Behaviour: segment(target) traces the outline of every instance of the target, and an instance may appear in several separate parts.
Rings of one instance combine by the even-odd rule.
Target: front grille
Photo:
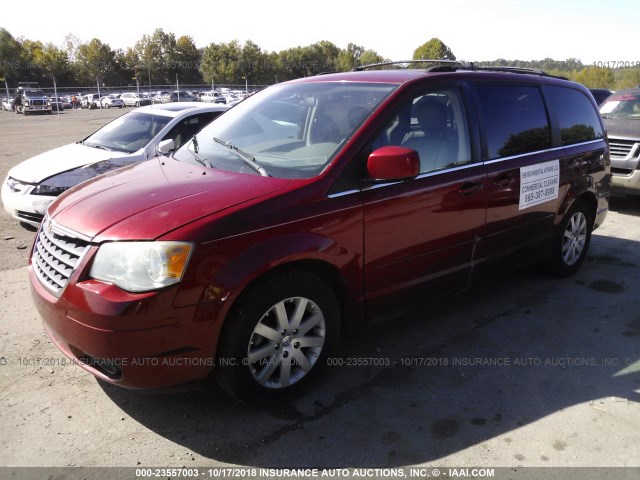
[[[43,285],[53,293],[58,296],[62,293],[72,273],[89,246],[88,242],[58,233],[50,227],[51,221],[43,223],[38,232],[32,257],[32,265],[35,273]]]
[[[28,221],[40,224],[44,216],[42,214],[32,213],[34,212],[17,211],[16,214],[18,218]]]
[[[42,99],[31,99],[30,101],[29,99],[29,104],[33,106],[43,106],[47,105],[47,104],[46,100]]]
[[[610,148],[610,154],[612,157],[624,159],[630,154],[637,141],[633,140],[617,139],[613,139],[609,138]]]

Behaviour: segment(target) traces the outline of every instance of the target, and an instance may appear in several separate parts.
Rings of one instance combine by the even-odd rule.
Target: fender
[[[350,252],[333,239],[319,233],[306,232],[304,233],[293,233],[266,239],[252,246],[226,264],[214,277],[207,290],[220,292],[219,300],[232,304],[245,289],[259,278],[271,271],[289,265],[326,271],[339,284],[330,286],[341,289],[335,294],[358,300],[363,297],[361,252]]]

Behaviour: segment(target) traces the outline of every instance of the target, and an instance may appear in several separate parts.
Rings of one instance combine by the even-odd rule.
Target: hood
[[[616,138],[640,139],[640,119],[603,118],[603,120],[608,136]]]
[[[9,171],[9,176],[26,183],[37,183],[56,174],[89,164],[115,158],[140,156],[140,153],[129,154],[122,152],[108,151],[103,149],[85,146],[79,143],[59,147],[28,159],[20,163]]]
[[[276,191],[287,185],[291,180],[229,172],[181,162],[168,158],[162,157],[119,169],[88,181],[68,191],[51,204],[48,210],[49,216],[62,226],[95,240],[152,240],[179,227],[203,217]]]

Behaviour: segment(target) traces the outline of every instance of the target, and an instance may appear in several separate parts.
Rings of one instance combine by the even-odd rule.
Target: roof
[[[162,114],[166,116],[175,117],[179,116],[182,112],[199,110],[202,111],[218,112],[227,110],[229,108],[225,105],[217,104],[208,104],[193,102],[175,102],[177,103],[156,104],[137,108],[134,112]]]
[[[346,82],[403,84],[421,78],[431,78],[442,77],[448,80],[454,79],[461,80],[474,80],[481,79],[491,82],[498,82],[507,79],[511,82],[520,82],[525,83],[530,82],[562,85],[568,83],[575,84],[563,78],[547,75],[540,71],[521,69],[471,69],[461,68],[456,70],[446,69],[406,69],[384,70],[370,70],[325,74],[290,81],[285,83]]]

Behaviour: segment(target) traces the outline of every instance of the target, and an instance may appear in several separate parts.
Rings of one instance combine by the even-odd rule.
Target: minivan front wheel
[[[306,383],[321,367],[338,334],[339,308],[334,293],[322,279],[313,274],[299,271],[289,271],[272,277],[249,291],[239,302],[225,322],[217,352],[216,377],[222,388],[240,401],[255,403],[268,402],[280,399]]]
[[[586,257],[589,247],[592,229],[592,214],[587,203],[583,200],[577,200],[565,216],[561,225],[559,236],[556,238],[553,252],[549,260],[549,265],[551,270],[555,275],[563,277],[572,275],[577,272]]]

